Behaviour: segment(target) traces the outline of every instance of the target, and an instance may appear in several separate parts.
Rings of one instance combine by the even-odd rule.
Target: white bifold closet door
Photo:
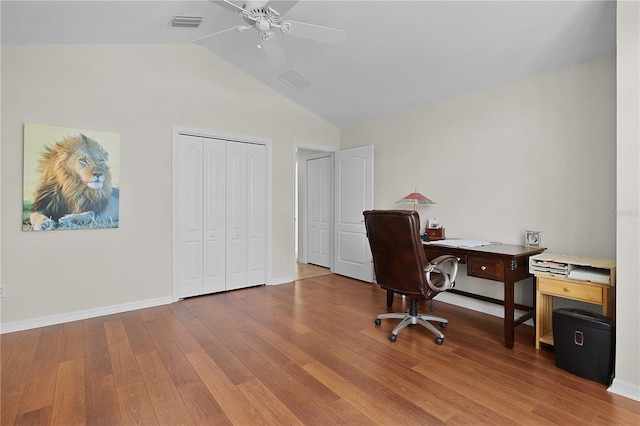
[[[266,280],[266,150],[265,145],[236,142],[180,134],[177,152],[176,186],[177,190],[177,219],[176,264],[179,298],[187,297],[264,284]]]
[[[228,142],[226,159],[227,171],[226,200],[226,217],[227,253],[226,270],[227,274],[226,285],[226,290],[256,285],[265,283],[266,251],[266,197],[266,146],[236,142]]]

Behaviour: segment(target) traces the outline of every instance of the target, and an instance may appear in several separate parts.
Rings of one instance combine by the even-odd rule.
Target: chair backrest
[[[428,263],[420,237],[420,222],[417,211],[399,210],[371,210],[364,212],[366,230],[373,258],[376,281],[383,288],[412,297],[429,299],[434,297],[437,293],[426,284],[425,269]]]

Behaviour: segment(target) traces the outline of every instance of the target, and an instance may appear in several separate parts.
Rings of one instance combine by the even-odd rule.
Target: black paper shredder
[[[608,317],[586,310],[563,308],[553,310],[553,331],[556,362],[556,366],[581,377],[610,385],[613,376],[615,341],[614,321]]]

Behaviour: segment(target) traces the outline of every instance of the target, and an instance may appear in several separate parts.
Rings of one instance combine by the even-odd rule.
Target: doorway
[[[333,215],[332,211],[333,189],[333,153],[336,149],[321,147],[307,147],[297,144],[294,148],[295,167],[294,180],[294,271],[294,279],[302,279],[306,277],[326,274],[331,272],[331,252],[333,245]],[[320,198],[325,202],[318,202]],[[313,188],[308,187],[313,184]]]
[[[329,211],[327,219],[330,223],[326,239],[329,255],[331,272],[336,273],[367,282],[373,282],[373,271],[370,251],[367,239],[362,212],[373,208],[373,184],[374,148],[372,144],[348,149],[327,151],[309,148],[294,146],[295,175],[294,180],[294,234],[295,262],[309,263],[309,244],[313,239],[308,236],[313,232],[310,226],[310,205],[307,200],[310,195],[309,189],[305,187],[309,175],[305,159],[316,159],[330,154],[333,183],[325,185],[327,194],[324,198],[329,206]]]
[[[365,226],[363,212],[373,209],[374,163],[374,145],[366,145],[336,151],[334,159],[335,179],[334,202],[335,208],[334,229],[334,247],[332,269],[334,273],[346,276],[366,282],[373,282],[373,263]]]

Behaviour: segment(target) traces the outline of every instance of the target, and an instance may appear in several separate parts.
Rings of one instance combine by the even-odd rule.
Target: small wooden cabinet
[[[538,350],[542,343],[553,345],[553,326],[552,322],[553,304],[553,297],[559,297],[593,304],[601,306],[603,315],[611,318],[615,318],[615,261],[603,259],[585,258],[563,255],[544,254],[530,257],[530,272],[536,276],[536,336],[535,345]],[[578,268],[586,272],[587,278],[591,269],[597,274],[597,280],[577,279],[571,276],[571,271]],[[549,272],[542,272],[540,267],[544,261],[552,266]],[[608,281],[601,278],[608,276]],[[575,274],[577,277],[586,275]]]
[[[426,227],[425,232],[428,236],[429,241],[437,241],[445,239],[445,228],[430,228]]]

